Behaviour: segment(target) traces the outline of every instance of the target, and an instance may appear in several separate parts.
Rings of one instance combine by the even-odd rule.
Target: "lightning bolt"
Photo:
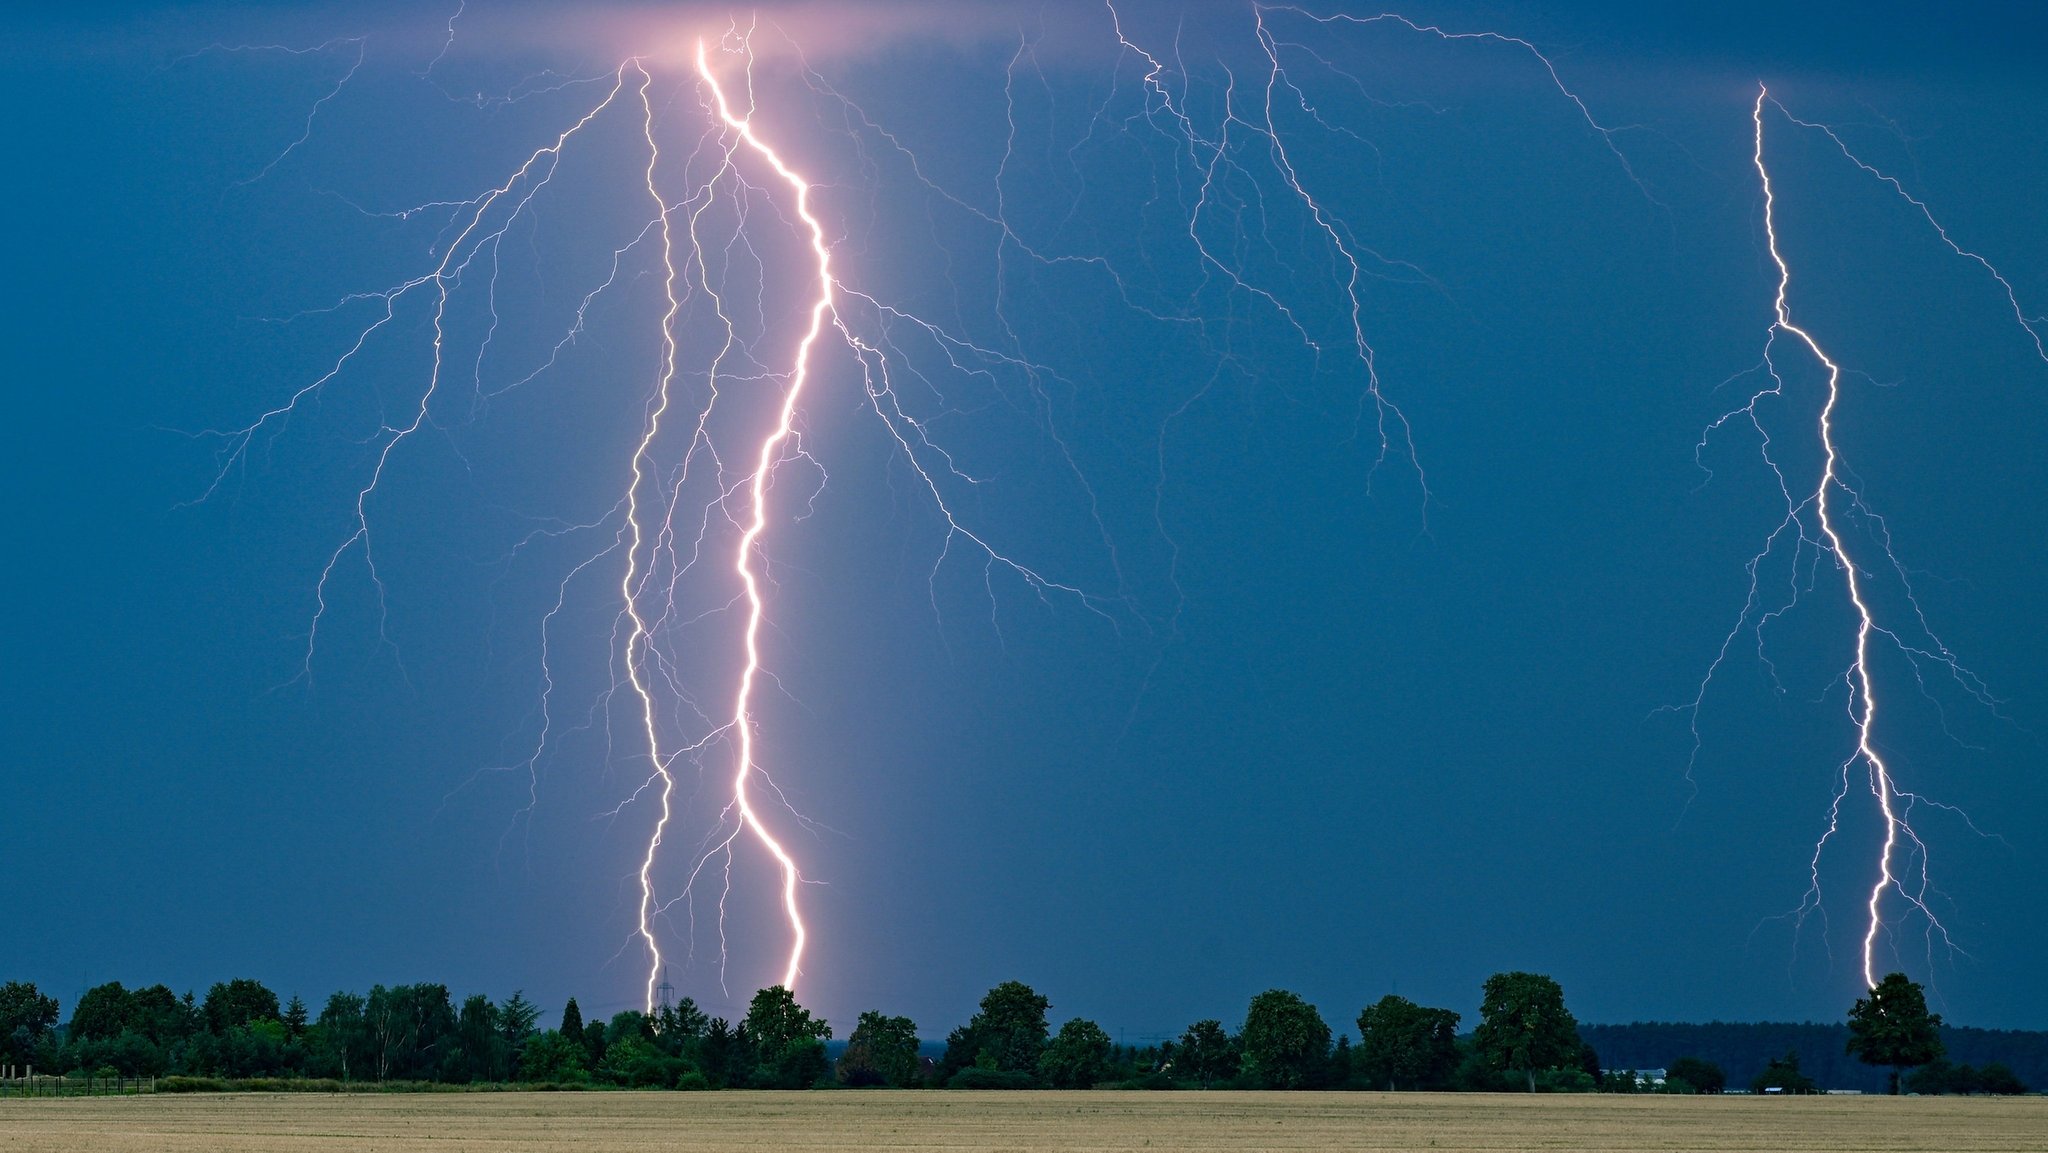
[[[538,735],[519,728],[521,754],[479,773],[523,774],[529,825],[548,761],[574,729],[558,714],[556,654],[570,604],[597,587],[610,625],[608,679],[580,728],[602,732],[607,770],[620,758],[634,766],[607,820],[644,805],[650,826],[619,900],[635,910],[619,951],[647,959],[646,1004],[652,1009],[682,903],[694,956],[699,882],[717,883],[719,979],[726,977],[725,917],[737,853],[761,853],[773,866],[786,945],[780,983],[795,988],[810,945],[794,826],[815,827],[780,790],[766,697],[777,683],[764,643],[776,582],[772,556],[791,503],[777,485],[794,472],[825,470],[806,447],[802,411],[841,362],[941,533],[928,579],[935,616],[943,567],[977,563],[996,635],[998,581],[1015,581],[1042,603],[1076,604],[1122,633],[1125,621],[1175,636],[1182,601],[1165,507],[1169,431],[1230,370],[1257,381],[1228,331],[1246,309],[1291,333],[1320,374],[1337,379],[1372,479],[1389,460],[1416,477],[1426,522],[1430,497],[1414,426],[1389,389],[1374,342],[1373,281],[1444,291],[1421,267],[1375,249],[1331,180],[1320,183],[1297,134],[1323,131],[1371,150],[1371,143],[1311,98],[1313,66],[1366,89],[1302,39],[1342,25],[1501,51],[1542,77],[1584,122],[1587,150],[1605,149],[1646,199],[1656,201],[1618,143],[1627,126],[1603,124],[1533,42],[1493,32],[1453,32],[1391,13],[1362,17],[1252,2],[1247,69],[1217,61],[1221,80],[1193,78],[1177,53],[1147,49],[1106,2],[1117,53],[1109,90],[1066,159],[1085,192],[1078,151],[1104,133],[1140,139],[1176,258],[1193,270],[1178,284],[1153,267],[1146,237],[1134,258],[1062,248],[1058,234],[1025,236],[1008,212],[1022,157],[1019,86],[1037,66],[1034,43],[1021,35],[1003,76],[1008,131],[989,195],[943,189],[909,148],[804,62],[811,94],[845,107],[847,135],[872,169],[865,141],[878,138],[907,162],[911,177],[991,239],[993,337],[957,318],[946,327],[895,303],[842,264],[818,202],[828,185],[786,140],[772,141],[756,116],[754,26],[696,42],[677,100],[664,103],[660,68],[638,55],[595,77],[530,76],[480,109],[596,83],[566,127],[481,194],[366,215],[440,228],[416,274],[317,311],[369,308],[370,316],[323,371],[248,425],[218,432],[220,464],[205,495],[217,492],[380,341],[403,331],[407,312],[424,313],[432,360],[398,419],[379,416],[340,540],[320,568],[299,676],[310,682],[335,580],[358,563],[375,590],[379,641],[392,646],[372,529],[394,454],[556,371],[590,330],[594,305],[645,278],[658,301],[652,370],[630,378],[638,420],[607,459],[602,506],[550,521],[513,546],[506,565],[551,540],[576,542],[539,624]],[[1939,640],[1912,600],[1921,639],[1906,640],[1875,609],[1854,528],[1863,525],[1903,581],[1887,530],[1857,489],[1836,442],[1844,369],[1794,317],[1764,139],[1765,90],[1752,111],[1769,253],[1780,274],[1762,364],[1770,383],[1708,429],[1753,424],[1785,498],[1786,517],[1750,564],[1750,596],[1691,704],[1696,760],[1701,700],[1734,642],[1791,607],[1765,603],[1758,572],[1780,546],[1837,569],[1859,622],[1845,682],[1856,747],[1845,759],[1800,915],[1819,908],[1820,863],[1862,775],[1886,833],[1868,899],[1863,968],[1870,978],[1887,911],[1903,902],[1947,938],[1928,905],[1927,849],[1910,822],[1923,797],[1902,789],[1882,755],[1873,649],[1891,642],[1915,662],[1939,665],[1983,702],[1989,693]],[[1031,347],[1013,316],[1012,268],[1086,276],[1142,323],[1193,334],[1216,372],[1167,411],[1154,444],[1153,525],[1165,548],[1174,605],[1154,616],[1129,587],[1115,536],[1067,436],[1072,408],[1053,399],[1086,378]],[[629,225],[536,358],[500,375],[499,257],[509,229],[528,221],[573,142],[602,117],[626,117],[638,103]],[[975,465],[943,444],[941,420],[961,414],[952,381],[970,381],[1032,420],[1088,506],[1111,578],[1078,576],[1027,563],[977,514]],[[1802,348],[1827,377],[1815,435],[1825,460],[1816,486],[1794,485],[1778,461],[1758,405],[1783,393],[1780,342]],[[1919,209],[1952,250],[1995,276],[2044,361],[2048,354],[2008,280],[1983,257],[1959,244],[1901,183],[1859,160],[1831,129],[1789,120],[1828,133],[1846,156]],[[363,67],[363,37],[310,49],[354,47],[354,63],[310,109],[302,131],[256,178],[309,145],[318,116]],[[480,278],[489,321],[468,358],[454,296]],[[455,48],[459,2],[425,79]],[[802,323],[770,319],[783,293],[799,299]],[[695,821],[712,825],[680,863],[670,863]],[[794,237],[799,271],[779,270],[775,245]],[[466,415],[447,396],[469,385]]]
[[[1866,986],[1876,987],[1874,952],[1882,922],[1881,899],[1897,883],[1892,871],[1893,856],[1902,835],[1918,840],[1899,815],[1891,770],[1875,747],[1873,735],[1878,720],[1878,700],[1870,672],[1869,645],[1877,624],[1866,601],[1857,565],[1836,525],[1831,497],[1838,487],[1845,497],[1861,502],[1861,496],[1840,477],[1840,455],[1834,433],[1834,417],[1841,398],[1842,370],[1810,332],[1794,323],[1789,304],[1792,271],[1781,251],[1776,228],[1775,193],[1764,155],[1763,109],[1768,90],[1760,84],[1752,114],[1755,130],[1753,159],[1764,198],[1764,222],[1769,254],[1779,273],[1773,304],[1773,337],[1781,332],[1795,337],[1826,370],[1827,394],[1818,418],[1818,436],[1825,462],[1819,482],[1809,498],[1828,552],[1832,554],[1857,617],[1853,663],[1848,671],[1849,713],[1856,729],[1856,750],[1844,768],[1860,759],[1866,767],[1869,787],[1878,804],[1884,828],[1883,844],[1877,859],[1877,876],[1869,892],[1862,962]],[[1918,907],[1939,925],[1924,903],[1916,901]]]
[[[633,452],[625,503],[625,520],[630,538],[619,592],[630,627],[624,654],[624,667],[637,700],[658,794],[659,814],[649,838],[638,873],[641,896],[638,909],[638,931],[651,957],[646,986],[646,1010],[652,1013],[664,959],[650,920],[656,904],[653,875],[657,857],[673,814],[674,776],[670,770],[671,759],[663,754],[657,714],[644,657],[651,635],[640,606],[640,555],[646,535],[641,516],[641,492],[646,480],[650,449],[660,435],[662,418],[668,412],[678,359],[674,325],[681,306],[676,290],[677,279],[670,211],[655,182],[661,153],[654,132],[654,109],[649,93],[653,77],[636,61],[647,155],[645,186],[658,218],[665,307],[661,321],[661,360],[655,394],[640,441]]]
[[[1823,858],[1842,832],[1846,808],[1860,778],[1881,833],[1863,905],[1860,963],[1866,985],[1875,987],[1891,907],[1925,919],[1931,955],[1936,939],[1953,952],[1961,951],[1933,907],[1929,845],[1912,824],[1912,811],[1923,805],[1954,814],[1982,835],[1966,813],[1902,787],[1881,749],[1879,680],[1873,669],[1873,648],[1886,644],[1906,659],[1926,694],[1925,664],[1939,668],[1967,694],[1996,714],[2000,702],[1935,632],[1894,549],[1889,528],[1851,477],[1837,434],[1837,420],[1845,398],[1845,367],[1795,315],[1791,306],[1793,272],[1780,240],[1777,192],[1766,156],[1766,106],[1797,127],[1820,131],[1857,167],[1884,184],[1919,212],[1951,251],[1980,265],[1999,285],[2038,355],[2048,360],[2009,280],[1985,258],[1955,242],[1925,202],[1911,195],[1899,181],[1859,159],[1833,129],[1792,116],[1760,83],[1752,108],[1752,163],[1761,193],[1765,246],[1777,275],[1760,373],[1765,381],[1743,403],[1712,421],[1701,437],[1696,454],[1722,429],[1741,423],[1753,431],[1784,502],[1784,516],[1745,565],[1749,588],[1734,627],[1725,635],[1692,700],[1678,709],[1691,715],[1692,751],[1686,775],[1690,781],[1702,746],[1700,714],[1710,687],[1742,635],[1753,634],[1756,656],[1777,685],[1775,666],[1766,651],[1765,630],[1794,609],[1825,564],[1841,577],[1841,591],[1854,620],[1850,661],[1835,680],[1847,690],[1846,715],[1855,737],[1852,748],[1836,768],[1834,792],[1807,865],[1808,887],[1789,916],[1797,932],[1810,914],[1824,916],[1821,875]],[[1776,349],[1784,339],[1817,366],[1825,381],[1811,437],[1821,457],[1819,475],[1810,489],[1792,482],[1761,406],[1787,402],[1787,387]],[[1888,622],[1875,605],[1871,584],[1880,570],[1860,558],[1848,524],[1865,525],[1866,544],[1897,580],[1913,632]],[[1764,593],[1764,567],[1789,544],[1790,577],[1782,596]]]
[[[748,610],[744,634],[745,662],[739,677],[731,723],[736,736],[737,754],[732,777],[733,799],[741,820],[776,861],[782,875],[782,902],[792,939],[781,985],[794,990],[808,936],[797,900],[801,874],[796,862],[765,825],[752,801],[749,786],[755,774],[754,725],[750,704],[761,669],[759,638],[764,610],[760,577],[754,565],[758,544],[768,525],[768,482],[793,431],[797,408],[810,374],[812,352],[832,314],[836,286],[824,230],[811,210],[809,182],[795,170],[755,131],[750,117],[737,114],[710,64],[707,45],[699,39],[695,56],[698,75],[714,97],[719,118],[790,187],[816,263],[817,295],[808,312],[808,325],[796,348],[774,427],[760,442],[749,487],[750,518],[736,550],[732,565],[744,585]]]

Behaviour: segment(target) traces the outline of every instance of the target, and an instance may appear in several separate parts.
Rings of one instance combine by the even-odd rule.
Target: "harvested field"
[[[1011,1093],[913,1092],[288,1095],[243,1094],[0,1101],[0,1152],[71,1150],[287,1153],[318,1150],[438,1151],[611,1150],[916,1150],[921,1152],[1018,1150],[1916,1150],[1962,1153],[2048,1150],[2048,1098],[1762,1098],[1133,1092]]]

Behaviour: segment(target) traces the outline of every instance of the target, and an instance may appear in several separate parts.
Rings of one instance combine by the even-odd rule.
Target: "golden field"
[[[337,1095],[242,1094],[0,1100],[0,1152],[89,1150],[220,1153],[334,1150],[425,1151],[799,1151],[1258,1150],[1915,1150],[1963,1153],[2048,1150],[2048,1098],[1662,1097],[1201,1092],[859,1092],[786,1093],[512,1093]]]

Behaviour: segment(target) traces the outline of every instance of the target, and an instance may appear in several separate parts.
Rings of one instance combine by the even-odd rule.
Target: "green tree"
[[[1038,1062],[1050,1040],[1047,1017],[1050,1001],[1022,982],[1007,981],[991,989],[980,1002],[979,1010],[966,1025],[951,1032],[939,1071],[940,1083],[947,1083],[960,1071],[973,1066],[1024,1078],[1036,1078]]]
[[[608,1021],[591,1020],[583,1026],[582,1038],[591,1067],[595,1070],[604,1062],[611,1047],[619,1042],[628,1040],[643,1041],[659,1051],[655,1019],[637,1010],[625,1010],[613,1015]]]
[[[1980,1073],[1968,1064],[1953,1065],[1944,1059],[1938,1059],[1920,1066],[1904,1079],[1904,1088],[1910,1092],[1922,1095],[1970,1095],[1981,1091]]]
[[[1671,1082],[1681,1082],[1692,1090],[1704,1094],[1717,1094],[1724,1091],[1726,1084],[1726,1075],[1718,1065],[1700,1058],[1686,1056],[1675,1061],[1667,1068],[1667,1085]]]
[[[196,1008],[189,993],[182,998],[161,983],[130,992],[128,998],[129,1026],[158,1047],[174,1047],[204,1029],[204,1017]]]
[[[554,1029],[537,1035],[528,1041],[521,1054],[518,1075],[521,1081],[539,1083],[580,1083],[589,1080],[585,1049],[580,1038],[571,1039]]]
[[[562,1012],[558,1031],[565,1037],[573,1039],[581,1043],[584,1038],[584,1021],[576,1000],[572,996],[567,1002]]]
[[[861,1013],[835,1069],[837,1082],[850,1087],[879,1086],[909,1088],[917,1083],[921,1071],[915,1023],[907,1017],[887,1016],[875,1010]]]
[[[2014,1096],[2026,1093],[2028,1089],[2007,1065],[1997,1062],[1988,1062],[1978,1070],[1977,1079],[1979,1091],[1989,1094]]]
[[[280,1019],[281,1011],[277,996],[258,981],[246,978],[238,978],[226,983],[216,983],[209,989],[202,1006],[208,1031],[218,1036],[224,1035],[230,1030],[256,1021]]]
[[[1855,1003],[1849,1013],[1847,1051],[1871,1066],[1891,1066],[1890,1093],[1899,1094],[1903,1070],[1942,1058],[1944,1050],[1939,1031],[1941,1017],[1928,1011],[1921,986],[1901,973],[1891,973]]]
[[[652,1040],[656,1034],[654,1019],[639,1010],[625,1010],[613,1015],[608,1021],[601,1024],[603,1042],[607,1045],[629,1037],[647,1040]],[[585,1030],[588,1035],[588,1025]]]
[[[705,1033],[698,1046],[699,1063],[708,1084],[713,1088],[737,1087],[744,1084],[753,1067],[751,1039],[747,1035],[744,1023],[736,1030],[722,1018],[713,1018],[708,1024]]]
[[[1576,1067],[1581,1047],[1576,1021],[1565,1006],[1561,985],[1548,976],[1518,971],[1495,974],[1485,982],[1480,1024],[1474,1034],[1474,1044],[1481,1057],[1496,1070],[1522,1072],[1528,1091],[1535,1092],[1537,1071],[1566,1066]]]
[[[461,1057],[462,1079],[498,1082],[509,1080],[511,1073],[511,1048],[500,1033],[499,1008],[485,995],[476,994],[466,998],[459,1011],[456,1026],[457,1047]]]
[[[1312,1087],[1320,1081],[1327,1069],[1332,1033],[1316,1009],[1293,992],[1275,989],[1259,993],[1250,1003],[1240,1038],[1243,1073],[1263,1088],[1290,1089]]]
[[[658,1009],[653,1022],[655,1035],[671,1053],[680,1053],[687,1044],[703,1036],[708,1026],[708,1018],[689,997],[684,997],[679,1003]]]
[[[1238,1072],[1238,1050],[1217,1019],[1204,1019],[1194,1023],[1185,1031],[1174,1048],[1174,1073],[1197,1082],[1206,1090],[1218,1081],[1229,1080]]]
[[[776,985],[755,993],[742,1026],[753,1042],[756,1067],[749,1083],[762,1088],[798,1089],[811,1087],[825,1075],[829,1064],[823,1042],[833,1037],[830,1025],[801,1006],[787,987]]]
[[[522,991],[516,990],[511,996],[498,1004],[496,1017],[499,1034],[506,1043],[509,1055],[515,1067],[521,1050],[537,1032],[536,1025],[539,1015],[539,1008],[524,997]]]
[[[1105,1079],[1109,1071],[1112,1039],[1097,1023],[1076,1017],[1065,1023],[1041,1055],[1038,1068],[1040,1078],[1056,1089],[1086,1089]]]
[[[296,1041],[303,1037],[309,1022],[308,1010],[301,998],[295,994],[285,1007],[281,1020],[285,1027],[287,1040]]]
[[[1773,1090],[1795,1094],[1810,1094],[1818,1092],[1818,1087],[1812,1079],[1801,1072],[1796,1051],[1788,1051],[1784,1058],[1772,1058],[1765,1068],[1752,1079],[1751,1091],[1758,1094]]]
[[[1373,1086],[1384,1084],[1391,1092],[1404,1082],[1412,1089],[1439,1085],[1447,1081],[1456,1068],[1459,1058],[1456,1037],[1460,1014],[1446,1009],[1427,1008],[1396,995],[1389,995],[1363,1010],[1357,1020],[1361,1039],[1354,1062],[1359,1071]]]
[[[230,1079],[280,1075],[284,1067],[285,1029],[283,1023],[275,1018],[265,1018],[230,1027],[225,1033],[217,1035],[215,1051],[217,1064],[215,1072]]]
[[[67,1029],[69,1041],[113,1039],[131,1024],[133,1013],[130,993],[116,980],[91,988],[79,997]]]
[[[445,985],[422,983],[390,987],[374,986],[366,1001],[365,1016],[373,1046],[377,1080],[426,1080],[439,1076],[458,1047],[455,1012]]]
[[[597,1067],[597,1074],[611,1082],[630,1087],[667,1087],[675,1084],[679,1076],[689,1071],[689,1063],[681,1058],[664,1053],[649,1035],[641,1033],[628,1033],[607,1041],[603,1059]]]
[[[371,1070],[373,1058],[369,1031],[365,1015],[367,1001],[361,995],[345,992],[337,992],[331,995],[309,1031],[309,1045],[313,1067],[319,1073],[348,1081],[367,1075]]]
[[[11,981],[0,987],[0,1035],[10,1034],[17,1028],[25,1028],[36,1038],[55,1026],[60,1017],[60,1003],[55,999],[41,994],[34,983]]]
[[[0,987],[0,1055],[9,1063],[32,1064],[36,1044],[55,1027],[60,1015],[60,1003],[55,999],[42,995],[33,983],[9,982]]]

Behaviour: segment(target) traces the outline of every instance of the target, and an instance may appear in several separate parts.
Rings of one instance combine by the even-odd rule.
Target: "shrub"
[[[978,1066],[970,1066],[955,1073],[946,1083],[948,1089],[973,1089],[994,1090],[1027,1089],[1036,1087],[1038,1081],[1032,1075],[1019,1071],[1000,1070]]]

